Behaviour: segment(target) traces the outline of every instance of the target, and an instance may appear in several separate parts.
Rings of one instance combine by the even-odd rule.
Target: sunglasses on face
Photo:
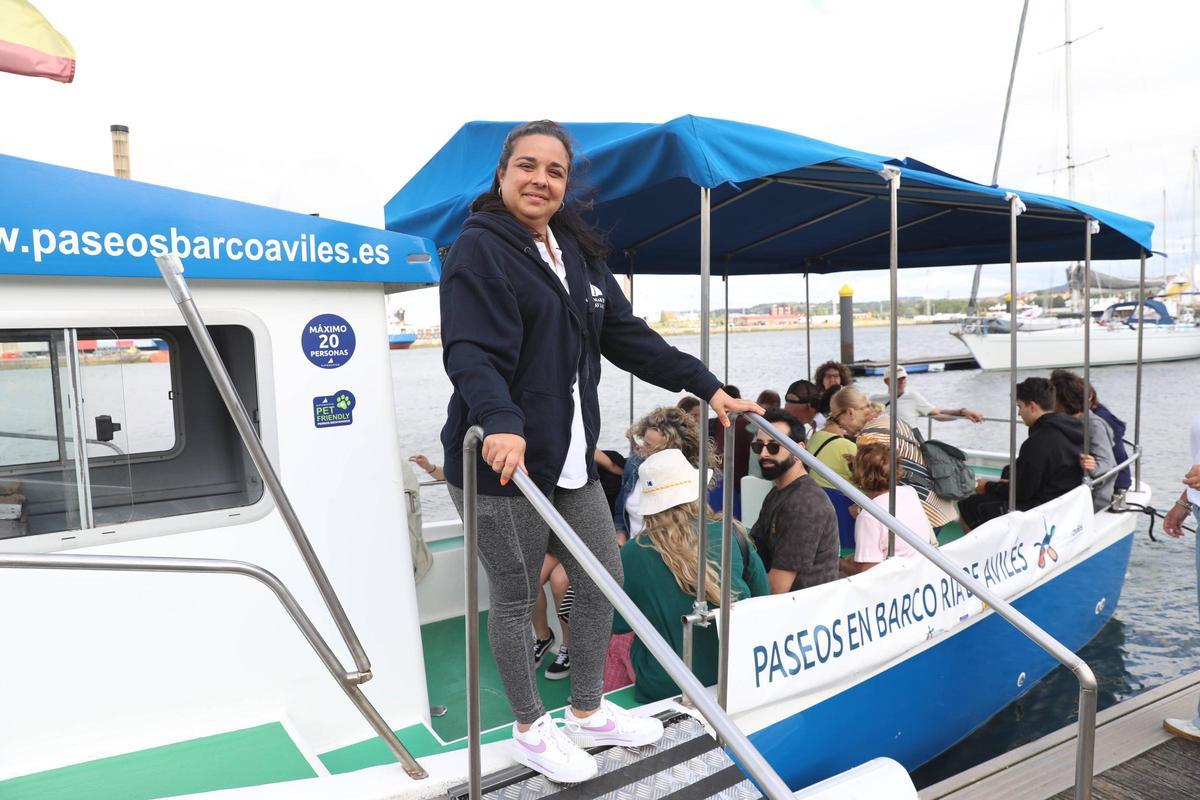
[[[750,447],[754,454],[758,455],[762,453],[764,449],[771,455],[775,455],[779,453],[781,446],[778,442],[765,442],[758,440],[751,442]]]

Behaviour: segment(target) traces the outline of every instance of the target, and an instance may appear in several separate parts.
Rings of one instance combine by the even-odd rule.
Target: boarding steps
[[[598,762],[599,774],[585,783],[570,785],[558,784],[523,766],[519,765],[482,777],[483,797],[493,800],[535,800],[553,795],[556,800],[667,800],[697,800],[701,798],[719,798],[723,800],[753,800],[761,795],[697,718],[678,712],[665,712],[658,716],[664,721],[664,736],[656,744],[640,748],[606,747],[589,749]],[[468,800],[468,784],[451,788],[449,795],[452,800]]]

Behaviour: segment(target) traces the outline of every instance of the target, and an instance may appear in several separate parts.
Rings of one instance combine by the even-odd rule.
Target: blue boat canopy
[[[152,257],[174,251],[182,257],[189,278],[383,283],[390,292],[438,283],[441,265],[431,242],[414,236],[26,160],[0,154],[0,274],[152,278],[161,279]]]
[[[889,259],[889,188],[881,172],[888,167],[899,169],[899,264],[902,268],[1009,262],[1008,193],[1018,194],[1027,209],[1018,222],[1018,257],[1021,263],[1083,259],[1087,219],[1099,221],[1099,232],[1092,237],[1092,259],[1135,259],[1150,252],[1153,224],[1065,199],[973,183],[911,158],[897,159],[853,150],[783,131],[720,119],[686,116],[661,124],[623,123],[566,123],[579,148],[568,197],[580,195],[594,204],[594,221],[608,236],[612,250],[608,263],[615,273],[696,274],[699,267],[699,187],[711,188],[711,253],[713,274],[824,273],[888,267]],[[386,227],[426,236],[442,248],[453,243],[475,197],[489,188],[503,139],[518,122],[472,122],[464,125],[385,207]]]

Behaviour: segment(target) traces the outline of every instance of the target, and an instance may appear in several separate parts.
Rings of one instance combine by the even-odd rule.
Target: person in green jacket
[[[692,612],[697,580],[698,471],[678,449],[666,449],[648,456],[638,469],[644,529],[621,548],[625,591],[676,652],[681,654],[683,637],[681,617]],[[651,702],[680,694],[679,688],[639,640],[633,641],[630,656],[635,675],[635,698],[641,703]],[[732,594],[735,599],[770,594],[764,565],[753,546],[745,546],[749,564],[743,558],[742,542],[749,542],[744,531],[738,525],[732,550]],[[719,642],[715,626],[695,629],[693,673],[705,686],[717,683]],[[710,608],[720,606],[721,523],[706,507],[708,557],[705,592]],[[620,614],[615,615],[613,633],[622,634],[632,631]]]

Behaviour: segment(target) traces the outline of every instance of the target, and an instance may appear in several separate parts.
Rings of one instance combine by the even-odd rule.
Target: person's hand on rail
[[[484,437],[482,452],[485,462],[491,466],[494,471],[500,474],[500,485],[506,485],[511,477],[515,469],[519,467],[522,471],[528,473],[524,463],[524,457],[526,446],[526,440],[519,435],[506,433],[495,433]]]
[[[709,407],[714,411],[724,427],[728,428],[730,424],[728,414],[751,411],[761,415],[765,413],[764,409],[756,403],[748,400],[736,399],[727,394],[724,389],[718,388],[709,401]]]

